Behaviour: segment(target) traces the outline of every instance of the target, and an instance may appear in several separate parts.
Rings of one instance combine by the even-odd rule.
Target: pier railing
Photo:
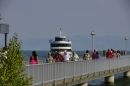
[[[91,60],[85,61],[81,61],[73,62],[75,61],[67,62],[52,63],[48,63],[33,65],[26,65],[26,69],[25,74],[26,72],[27,76],[33,76],[33,85],[38,85],[42,84],[56,81],[72,77],[79,76],[87,74],[90,74],[103,71],[107,70],[116,69],[124,67],[130,66],[130,57],[126,57],[124,58],[107,59]]]

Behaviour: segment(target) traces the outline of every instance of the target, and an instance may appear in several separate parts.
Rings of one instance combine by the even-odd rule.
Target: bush
[[[18,42],[18,35],[15,33],[14,35],[7,46],[7,48],[1,48],[0,53],[0,86],[30,86],[31,80],[32,82],[32,77],[27,77],[25,73],[24,75],[25,68],[25,64],[24,66],[23,61],[25,57],[23,55],[22,57],[21,44],[23,42]]]

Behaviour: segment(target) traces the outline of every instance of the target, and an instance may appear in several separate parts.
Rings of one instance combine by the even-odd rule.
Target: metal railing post
[[[95,63],[96,61],[94,59],[94,73],[96,72],[96,68],[95,65],[96,67]]]
[[[42,64],[42,86],[44,86],[44,64]]]
[[[111,69],[110,59],[109,60],[109,73]]]
[[[74,70],[73,73],[74,71],[73,77],[73,81],[75,81],[75,62],[73,62],[73,64],[74,68],[73,66]]]
[[[56,63],[54,63],[54,86],[56,86]]]

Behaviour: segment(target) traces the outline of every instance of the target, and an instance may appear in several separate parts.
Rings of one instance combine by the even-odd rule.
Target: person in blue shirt
[[[96,53],[96,59],[100,59],[100,55],[98,50]]]

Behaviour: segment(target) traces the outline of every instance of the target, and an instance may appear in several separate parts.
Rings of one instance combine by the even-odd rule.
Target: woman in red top
[[[106,54],[106,57],[109,58],[111,58],[112,52],[110,50],[109,48]]]
[[[95,48],[94,51],[92,54],[92,59],[96,59],[96,54],[97,50]]]

